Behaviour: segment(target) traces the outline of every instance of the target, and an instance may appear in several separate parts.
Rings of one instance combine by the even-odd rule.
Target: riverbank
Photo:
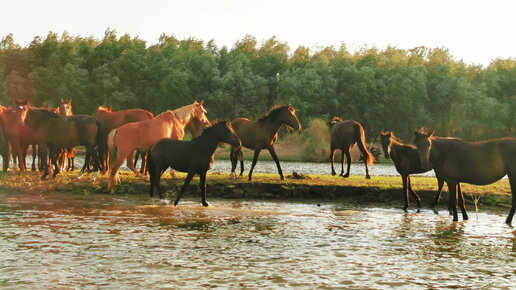
[[[227,173],[215,173],[208,173],[207,182],[207,200],[211,197],[240,200],[276,200],[322,202],[331,201],[359,204],[374,203],[381,203],[388,207],[401,207],[403,203],[403,197],[401,191],[402,185],[400,176],[373,176],[369,181],[363,176],[352,176],[348,178],[328,175],[287,175],[286,181],[281,181],[276,174],[270,174],[258,173],[253,175],[253,182],[247,182],[247,174],[242,178],[230,179]],[[94,182],[90,182],[91,174],[86,174],[79,180],[74,179],[77,172],[69,173],[60,173],[55,180],[40,181],[40,172],[9,172],[0,174],[0,190],[11,192],[27,193],[66,192],[73,194],[109,194],[107,187],[107,176],[101,176]],[[486,186],[478,186],[463,184],[462,188],[467,203],[473,204],[473,198],[479,198],[479,206],[510,208],[511,198],[510,184],[506,178],[493,184]],[[149,183],[138,178],[131,172],[121,171],[122,184],[115,187],[115,194],[125,195],[139,194],[148,195]],[[431,177],[412,177],[412,185],[414,189],[422,198],[422,207],[428,207],[434,196],[437,186],[436,179]],[[167,171],[163,176],[161,185],[167,199],[173,199],[175,194],[183,185],[185,174],[176,172],[177,178],[172,179]],[[196,200],[200,200],[199,180],[196,176],[185,193],[184,198]],[[447,199],[447,189],[445,185],[439,208],[445,208]],[[411,208],[416,207],[412,199]]]

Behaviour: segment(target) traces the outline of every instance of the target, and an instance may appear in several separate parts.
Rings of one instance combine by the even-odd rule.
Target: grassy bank
[[[374,176],[369,181],[363,176],[353,176],[345,179],[339,176],[321,175],[288,175],[286,181],[281,181],[276,174],[253,174],[253,183],[248,182],[246,178],[230,179],[228,173],[209,173],[207,180],[207,197],[217,197],[230,199],[269,200],[293,200],[338,201],[354,203],[381,203],[387,206],[400,207],[404,204],[401,192],[402,185],[400,176]],[[77,173],[62,173],[54,180],[40,181],[40,172],[8,172],[0,175],[0,190],[9,192],[30,193],[41,193],[55,191],[76,194],[109,194],[107,187],[107,176],[100,176],[96,182],[90,182],[91,174],[86,174],[80,181],[74,178]],[[472,197],[480,197],[479,205],[509,207],[511,202],[510,186],[508,180],[504,179],[487,186],[478,186],[463,184],[462,189],[466,196],[466,201],[472,205]],[[149,183],[138,178],[132,173],[125,171],[121,173],[122,184],[115,187],[116,194],[148,194]],[[422,197],[423,207],[427,207],[430,203],[437,188],[436,178],[426,177],[412,177],[412,184],[415,191]],[[185,174],[176,173],[177,178],[172,179],[168,172],[163,175],[162,182],[162,187],[166,192],[166,197],[172,200],[174,195],[181,187],[184,181]],[[184,197],[199,199],[200,194],[197,176],[192,182]],[[446,208],[447,190],[445,185],[443,197],[440,207]]]

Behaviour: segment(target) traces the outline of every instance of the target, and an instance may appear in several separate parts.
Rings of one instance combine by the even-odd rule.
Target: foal
[[[183,186],[174,203],[175,207],[195,174],[198,174],[200,178],[200,188],[202,195],[202,205],[207,207],[206,196],[206,173],[211,167],[214,161],[214,153],[220,142],[227,143],[238,149],[241,145],[240,140],[233,130],[230,122],[219,121],[204,130],[200,136],[188,141],[184,141],[165,138],[160,140],[154,145],[149,152],[149,160],[148,160],[150,180],[150,189],[149,193],[152,198],[155,186],[161,200],[163,197],[160,185],[160,178],[162,173],[169,167],[179,171],[188,173]]]

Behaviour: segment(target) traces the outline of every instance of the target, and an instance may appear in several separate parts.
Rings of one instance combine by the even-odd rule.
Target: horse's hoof
[[[419,207],[416,211],[416,213],[420,213],[420,209]]]
[[[201,204],[205,207],[208,207],[209,205],[209,203],[203,203]]]
[[[366,175],[366,179],[371,179],[370,175]]]
[[[232,179],[235,179],[236,178],[236,174],[232,172],[230,175],[231,180]]]
[[[406,213],[408,213],[408,209],[407,208],[403,208],[403,211]]]
[[[282,175],[280,178],[283,182],[285,179]]]
[[[346,174],[341,176],[344,178],[348,178],[349,176],[349,174]]]
[[[332,171],[331,175],[334,176],[336,175],[336,172],[334,171]]]

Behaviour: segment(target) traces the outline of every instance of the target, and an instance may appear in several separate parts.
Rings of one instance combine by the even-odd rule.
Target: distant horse
[[[85,146],[87,157],[78,177],[83,173],[90,161],[89,158],[93,158],[95,174],[93,178],[95,180],[100,164],[99,156],[103,156],[105,142],[103,138],[104,135],[102,125],[97,120],[90,116],[82,115],[76,115],[68,117],[60,117],[55,113],[40,109],[30,109],[27,113],[24,121],[31,127],[40,146],[40,150],[44,172],[42,179],[45,179],[48,174],[48,164],[47,159],[49,154],[54,169],[53,178],[60,172],[57,163],[58,154],[62,148],[71,148],[80,145]]]
[[[364,163],[366,171],[366,178],[370,179],[368,164],[373,164],[374,158],[365,145],[366,145],[365,133],[361,124],[352,120],[347,120],[343,121],[340,117],[334,117],[330,122],[331,145],[330,143],[330,155],[332,175],[336,175],[334,168],[334,158],[335,150],[339,149],[342,151],[341,168],[341,176],[349,178],[351,162],[350,150],[356,143],[364,158]],[[347,163],[347,171],[344,175],[344,157],[346,157]]]
[[[401,175],[403,183],[403,194],[405,203],[403,209],[406,212],[409,204],[409,193],[411,193],[416,200],[418,209],[421,207],[420,198],[414,190],[412,189],[411,184],[410,174],[424,173],[432,169],[425,170],[421,167],[421,163],[419,159],[417,151],[414,146],[400,143],[391,131],[387,133],[380,133],[382,146],[385,158],[391,158],[394,163],[397,172]],[[430,208],[434,208],[440,199],[444,182],[442,179],[438,178],[438,190],[432,203]]]
[[[163,199],[160,183],[160,176],[169,166],[178,171],[187,172],[187,176],[185,180],[184,184],[174,202],[175,207],[195,174],[198,174],[200,178],[200,188],[202,196],[202,205],[207,207],[206,196],[206,173],[211,167],[214,161],[214,153],[221,141],[237,148],[241,146],[240,140],[231,127],[231,123],[223,121],[219,121],[204,130],[200,136],[188,141],[183,141],[165,138],[158,141],[151,149],[149,153],[150,195],[152,198],[154,189],[156,188],[160,198]]]
[[[67,171],[71,171],[75,170],[74,161],[76,151],[75,148],[64,148],[61,152],[58,158],[60,166],[60,171],[64,171],[65,161],[65,157],[68,162]],[[67,117],[73,115],[73,111],[71,102],[73,102],[71,98],[65,101],[66,100],[61,99],[61,103],[57,110],[57,114],[62,117]]]
[[[252,173],[261,150],[266,149],[269,151],[277,166],[281,180],[284,180],[279,160],[276,154],[274,147],[280,127],[284,124],[294,130],[301,130],[301,125],[295,113],[295,109],[289,105],[283,106],[275,106],[270,109],[265,116],[256,121],[253,121],[246,118],[240,118],[234,119],[231,123],[236,133],[242,142],[242,146],[254,150],[254,156],[248,179],[252,181]],[[240,175],[242,177],[244,169],[242,148],[231,148],[230,159],[232,164],[231,175],[234,179],[238,159],[240,161],[241,168]]]
[[[129,123],[136,122],[153,119],[154,115],[150,112],[142,109],[130,109],[117,111],[113,111],[112,105],[110,108],[99,106],[95,113],[95,118],[101,122],[105,130],[106,134],[108,134],[112,130]],[[106,154],[106,158],[103,160],[106,171],[109,167],[108,157]],[[130,155],[127,159],[127,164],[133,164],[132,160]],[[145,165],[145,162],[142,163],[142,169]],[[142,158],[143,161],[146,158]],[[106,136],[107,141],[107,135]]]
[[[460,182],[468,183],[478,185],[485,185],[493,183],[501,179],[507,174],[511,186],[512,198],[512,206],[509,214],[506,220],[506,224],[511,224],[516,208],[516,138],[504,138],[478,142],[468,142],[458,139],[454,139],[434,137],[432,132],[431,134],[425,133],[416,134],[416,138],[415,143],[423,170],[433,167],[436,174],[442,178],[447,183],[449,191],[449,200],[453,213],[453,220],[458,221],[456,206],[456,202],[458,197],[457,186]],[[467,214],[463,213],[463,220],[468,219]],[[464,204],[459,202],[459,207],[463,208]]]
[[[5,135],[11,145],[13,158],[14,169],[16,170],[16,162],[18,161],[20,170],[26,170],[25,156],[28,145],[32,145],[32,155],[33,157],[32,170],[36,170],[36,142],[32,129],[22,121],[25,117],[28,109],[26,105],[26,101],[21,101],[17,100],[18,105],[13,108],[7,108],[3,107],[0,111],[0,117],[4,126],[5,131]]]
[[[202,124],[207,124],[206,111],[200,102],[195,101],[194,103],[180,108],[173,111],[166,111],[152,119],[130,123],[124,125],[111,131],[108,136],[108,148],[110,156],[110,173],[108,185],[108,189],[111,190],[116,177],[118,183],[118,178],[117,173],[124,160],[131,155],[134,150],[138,149],[144,152],[148,152],[149,148],[162,138],[172,138],[180,140],[184,137],[186,125],[196,118]],[[126,165],[138,176],[145,178],[134,166],[132,162],[132,158],[130,158],[131,162]]]
[[[1,116],[2,116],[4,112],[4,111],[8,109],[0,105],[0,155],[2,156],[3,162],[3,171],[5,172],[7,171],[9,167],[10,157],[10,150],[9,141],[7,137],[6,131],[6,127]]]

